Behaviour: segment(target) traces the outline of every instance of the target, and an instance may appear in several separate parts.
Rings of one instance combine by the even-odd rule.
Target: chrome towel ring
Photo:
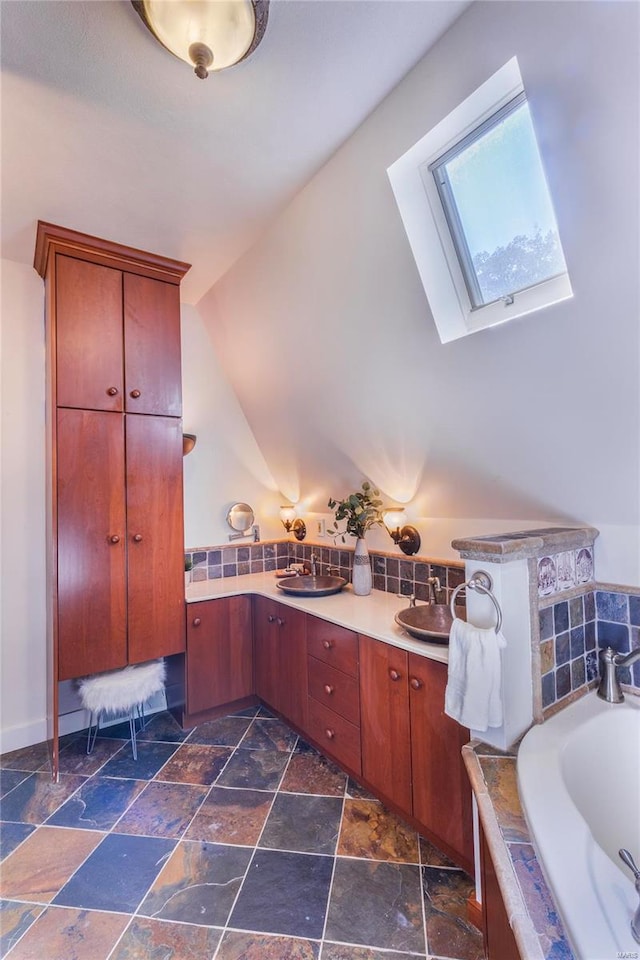
[[[455,600],[458,594],[463,588],[467,587],[489,597],[493,603],[496,613],[497,620],[495,628],[496,634],[500,633],[502,625],[502,612],[499,604],[495,596],[492,591],[493,582],[491,576],[484,571],[479,570],[475,572],[469,580],[457,586],[453,591],[450,602],[450,608],[452,616],[455,620]]]

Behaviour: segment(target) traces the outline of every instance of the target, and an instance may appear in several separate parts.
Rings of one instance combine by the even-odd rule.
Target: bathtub
[[[640,865],[640,697],[627,696],[624,704],[606,704],[592,692],[542,724],[531,729],[523,739],[517,758],[518,782],[522,804],[545,877],[551,889],[576,956],[582,960],[612,960],[624,956],[640,958],[640,946],[631,935],[630,920],[639,903],[631,873],[618,858],[618,848],[626,847]]]

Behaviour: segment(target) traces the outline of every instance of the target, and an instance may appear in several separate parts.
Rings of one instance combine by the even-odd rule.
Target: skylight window
[[[571,296],[572,292],[548,186],[517,61],[514,57],[387,170],[441,340],[447,341],[534,311]]]

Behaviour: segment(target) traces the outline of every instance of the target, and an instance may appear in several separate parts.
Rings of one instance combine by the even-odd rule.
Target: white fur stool
[[[78,684],[80,697],[84,708],[90,711],[90,717],[87,744],[87,754],[91,753],[94,747],[101,719],[109,715],[128,714],[130,728],[133,757],[137,760],[136,719],[141,719],[141,729],[144,724],[144,704],[155,694],[164,689],[165,673],[165,664],[163,660],[157,660],[79,679]],[[96,718],[94,731],[93,726],[94,713]]]

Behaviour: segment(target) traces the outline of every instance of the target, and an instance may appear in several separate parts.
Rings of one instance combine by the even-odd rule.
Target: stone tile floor
[[[153,716],[140,736],[138,761],[133,761],[126,723],[103,729],[90,757],[83,734],[62,740],[60,783],[51,783],[45,743],[0,756],[0,956],[16,960],[401,960],[436,957],[451,960],[482,960],[482,936],[466,919],[466,900],[472,888],[470,877],[262,707],[253,709],[206,723],[189,732],[182,731],[167,712]]]

